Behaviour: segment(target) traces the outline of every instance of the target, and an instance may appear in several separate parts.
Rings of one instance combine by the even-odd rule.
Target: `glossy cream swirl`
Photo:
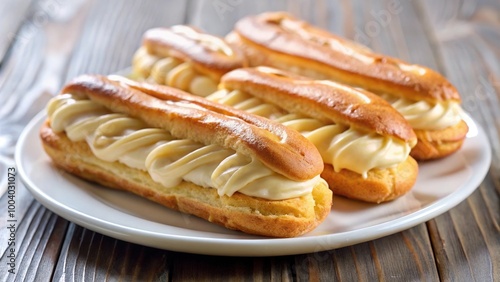
[[[238,90],[229,91],[222,89],[207,97],[207,99],[224,104],[277,121],[300,132],[317,147],[325,163],[333,165],[335,171],[338,172],[343,169],[354,171],[366,178],[369,171],[376,168],[380,169],[391,168],[403,162],[408,158],[411,148],[405,141],[373,133],[366,133],[349,127],[336,124],[326,124],[312,118],[286,112],[273,105]]]
[[[141,47],[135,52],[132,64],[133,72],[138,78],[152,81],[159,84],[171,86],[188,92],[200,96],[204,97],[216,91],[217,89],[217,83],[210,78],[196,71],[191,62],[184,62],[178,59],[171,57],[161,57],[149,54],[145,48]]]
[[[55,97],[48,103],[47,110],[52,129],[56,132],[66,132],[68,138],[74,142],[85,140],[96,157],[109,162],[117,161],[131,167],[147,171],[153,180],[164,185],[167,189],[176,186],[183,181],[188,181],[200,186],[213,188],[217,189],[219,195],[232,196],[236,191],[251,196],[274,200],[287,199],[297,197],[311,193],[313,187],[320,181],[324,181],[318,176],[306,181],[300,182],[291,180],[273,171],[262,164],[259,160],[239,154],[233,150],[224,148],[217,145],[205,145],[188,140],[180,140],[173,137],[165,130],[157,128],[151,128],[141,121],[123,114],[112,113],[102,106],[90,100],[70,94],[63,94]]]
[[[463,111],[459,103],[454,101],[446,101],[433,104],[425,101],[415,101],[404,98],[399,98],[389,94],[383,94],[382,97],[390,103],[397,110],[401,113],[414,129],[425,130],[438,130],[455,125],[462,120]]]

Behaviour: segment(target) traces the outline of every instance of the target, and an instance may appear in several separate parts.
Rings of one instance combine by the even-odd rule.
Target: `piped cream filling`
[[[408,157],[411,149],[408,143],[398,139],[373,133],[367,133],[345,126],[337,124],[326,124],[312,118],[286,112],[273,105],[263,101],[239,90],[230,91],[222,89],[207,97],[207,99],[271,119],[281,123],[300,132],[317,147],[325,163],[333,165],[334,170],[338,172],[344,169],[350,170],[360,174],[366,179],[369,170],[391,168],[405,161]]]
[[[463,110],[458,102],[450,101],[439,102],[434,104],[424,101],[414,101],[409,99],[396,97],[389,94],[384,94],[380,96],[390,103],[397,110],[401,113],[414,129],[421,130],[440,130],[458,124],[462,119],[464,113]]]
[[[205,145],[188,140],[180,140],[173,137],[165,130],[157,128],[150,128],[140,120],[122,114],[112,113],[104,107],[90,100],[70,94],[63,94],[55,97],[48,103],[47,110],[52,129],[56,132],[65,132],[72,142],[86,141],[95,156],[100,159],[110,162],[117,161],[133,168],[147,171],[154,181],[160,183],[168,189],[177,186],[183,181],[191,182],[197,185],[217,189],[219,196],[225,195],[230,196],[237,192],[256,197],[272,200],[288,199],[302,196],[311,193],[313,187],[323,180],[318,176],[306,181],[297,181],[291,180],[275,172],[264,165],[257,159],[242,155],[233,150],[224,148],[217,145]]]
[[[141,47],[135,52],[132,64],[133,72],[138,78],[154,82],[158,84],[166,85],[180,89],[196,95],[204,97],[216,91],[217,89],[217,82],[206,76],[196,71],[191,63],[182,61],[172,57],[160,57],[149,54],[145,48]]]

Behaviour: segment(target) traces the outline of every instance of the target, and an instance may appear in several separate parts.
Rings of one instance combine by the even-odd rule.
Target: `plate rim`
[[[231,256],[245,256],[250,257],[263,256],[294,255],[331,250],[373,240],[403,231],[432,219],[451,209],[463,201],[475,191],[488,173],[491,162],[491,146],[483,128],[470,117],[468,119],[477,130],[477,134],[471,138],[478,138],[485,144],[481,152],[484,156],[481,163],[475,164],[480,167],[479,171],[475,171],[470,178],[460,187],[436,202],[403,216],[383,222],[353,230],[308,237],[282,238],[269,238],[265,237],[254,239],[212,238],[171,234],[164,234],[125,226],[94,217],[76,210],[51,198],[38,187],[30,178],[24,167],[22,157],[28,135],[42,123],[46,115],[44,110],[33,117],[23,130],[16,145],[15,154],[15,164],[21,180],[34,198],[51,211],[69,221],[93,231],[128,242],[161,249],[195,254]],[[377,235],[368,237],[363,234],[374,229],[378,229]],[[293,242],[294,247],[290,248],[290,242]],[[344,240],[334,240],[338,237]],[[237,247],[237,252],[231,249]]]

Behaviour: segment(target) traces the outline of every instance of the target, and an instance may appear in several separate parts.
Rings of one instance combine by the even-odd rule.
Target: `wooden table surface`
[[[140,44],[143,32],[149,28],[184,23],[198,26],[211,33],[223,36],[229,32],[235,21],[245,15],[274,10],[288,11],[319,26],[369,46],[376,51],[430,67],[444,74],[461,92],[464,109],[485,129],[492,148],[492,162],[486,178],[472,195],[448,212],[408,230],[371,241],[333,250],[308,254],[271,257],[230,257],[198,255],[151,248],[114,239],[86,229],[59,217],[37,202],[16,176],[15,205],[16,232],[11,235],[7,193],[0,200],[0,278],[4,281],[102,281],[106,280],[135,281],[271,280],[300,281],[375,281],[500,281],[500,0],[455,1],[445,0],[308,1],[304,0],[256,1],[231,0],[147,1],[124,1],[4,0],[0,5],[0,176],[3,191],[7,188],[8,172],[17,167],[13,162],[14,148],[21,130],[66,81],[79,74],[88,73],[108,74],[129,66],[134,52]],[[15,244],[15,274],[9,273],[9,243],[13,235]]]

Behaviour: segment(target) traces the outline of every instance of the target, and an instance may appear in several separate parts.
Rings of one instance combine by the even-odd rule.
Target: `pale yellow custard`
[[[312,118],[286,112],[276,106],[263,101],[239,90],[230,91],[222,89],[207,97],[207,99],[274,120],[300,132],[317,147],[325,163],[333,165],[335,171],[338,172],[343,169],[354,171],[366,178],[369,171],[376,168],[381,169],[394,167],[403,162],[407,159],[411,150],[410,146],[402,140],[382,135],[364,132],[338,124],[326,124]]]
[[[97,158],[110,162],[118,161],[130,167],[147,171],[153,180],[164,185],[167,189],[176,186],[182,181],[188,181],[200,186],[213,188],[217,189],[219,195],[231,196],[235,191],[248,195],[273,200],[287,199],[301,196],[311,193],[313,187],[319,182],[324,180],[317,176],[309,180],[300,182],[288,179],[270,169],[257,159],[242,155],[230,149],[223,148],[217,145],[205,145],[188,140],[182,140],[176,139],[163,129],[149,127],[141,121],[123,114],[113,113],[93,101],[70,94],[63,94],[55,97],[48,103],[47,110],[52,129],[56,132],[66,132],[68,138],[74,142],[86,141],[94,154]]]
[[[424,101],[414,101],[409,99],[396,97],[389,94],[384,94],[380,96],[390,103],[409,123],[414,129],[421,130],[438,130],[458,124],[462,119],[463,111],[459,103],[454,101],[448,101],[438,102],[434,104]]]
[[[204,97],[216,91],[217,89],[217,82],[207,76],[200,73],[194,69],[193,65],[189,62],[184,62],[178,59],[171,57],[160,57],[149,54],[145,48],[141,47],[134,55],[132,66],[134,75],[139,76],[136,78],[154,82],[158,84],[166,85],[180,89],[196,95]]]

